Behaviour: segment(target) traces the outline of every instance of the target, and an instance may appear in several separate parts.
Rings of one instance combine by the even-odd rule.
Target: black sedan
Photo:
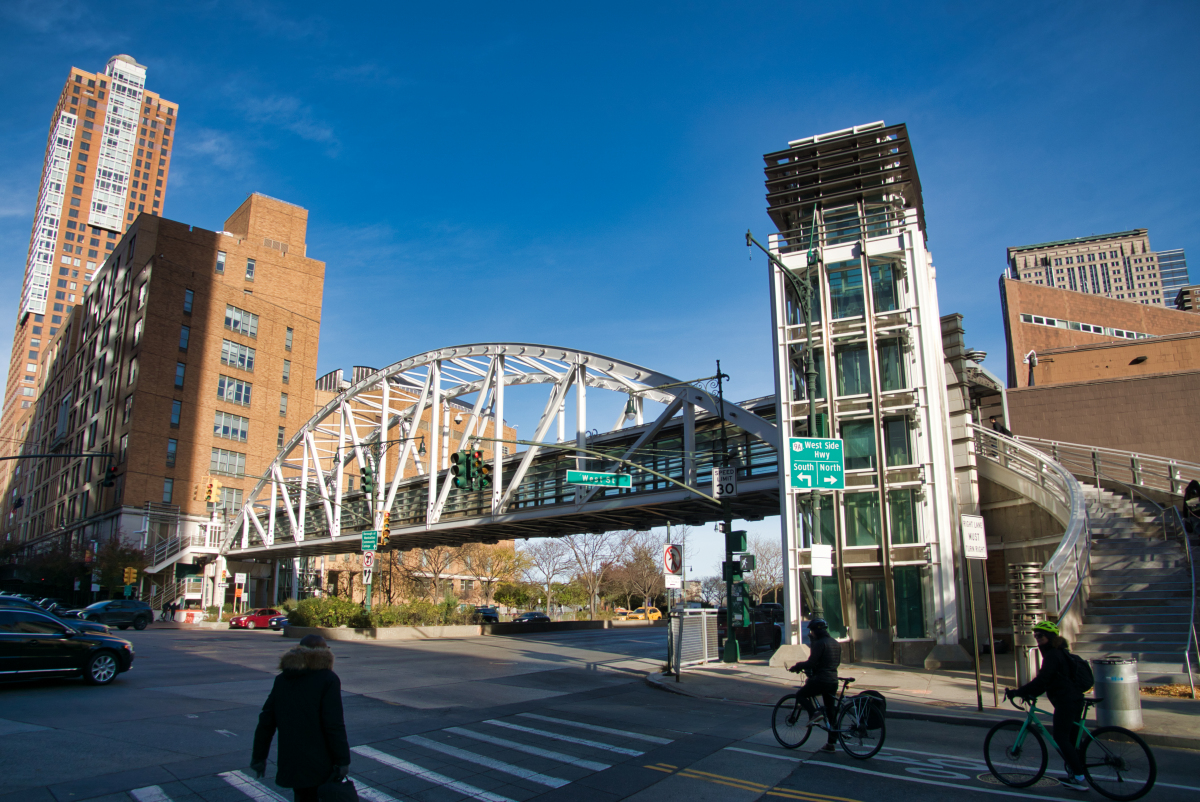
[[[513,623],[547,623],[551,622],[549,616],[542,612],[535,611],[523,613],[513,618]]]
[[[499,623],[499,611],[497,607],[488,605],[489,606],[477,606],[474,611],[479,618],[481,624]]]
[[[51,615],[10,607],[0,608],[0,680],[21,680],[82,676],[88,684],[103,685],[112,682],[118,674],[130,669],[134,658],[134,647],[126,640],[100,633],[79,631]]]
[[[73,616],[66,615],[63,608],[55,606],[47,610],[34,603],[15,596],[0,596],[0,610],[7,609],[15,609],[52,614],[60,618],[72,618],[69,626],[75,629],[88,632],[96,632],[102,634],[109,634],[109,627],[104,624],[89,621],[75,620]]]

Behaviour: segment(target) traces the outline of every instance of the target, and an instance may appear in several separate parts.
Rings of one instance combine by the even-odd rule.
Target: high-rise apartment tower
[[[103,70],[94,74],[72,67],[52,115],[17,317],[0,427],[0,453],[11,454],[22,439],[40,380],[41,351],[63,324],[73,305],[81,303],[94,275],[139,212],[163,213],[178,106],[145,89],[146,69],[127,54],[112,57]],[[6,482],[12,463],[0,461],[0,485]]]
[[[1151,251],[1147,229],[1136,229],[1122,232],[1007,248],[1008,276],[1015,280],[1150,305],[1164,305],[1164,275],[1160,254]]]

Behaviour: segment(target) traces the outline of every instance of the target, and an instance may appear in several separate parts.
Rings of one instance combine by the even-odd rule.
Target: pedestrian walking
[[[350,757],[340,692],[340,679],[333,670],[334,657],[325,640],[318,635],[308,635],[281,657],[279,674],[261,712],[254,738],[251,766],[257,777],[265,776],[267,758],[275,732],[279,733],[276,784],[293,790],[295,802],[318,802],[318,787],[331,780],[340,780],[348,775]]]
[[[169,602],[164,601],[162,607],[160,620],[167,621],[168,613],[170,606]]]

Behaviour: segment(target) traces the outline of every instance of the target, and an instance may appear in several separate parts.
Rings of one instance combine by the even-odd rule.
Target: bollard
[[[1144,727],[1140,701],[1140,685],[1138,677],[1136,660],[1112,657],[1092,660],[1095,681],[1094,696],[1105,700],[1096,706],[1098,726],[1119,726],[1131,730],[1140,730]]]

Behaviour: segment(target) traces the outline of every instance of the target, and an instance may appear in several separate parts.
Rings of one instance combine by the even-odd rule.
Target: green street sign
[[[788,454],[790,483],[791,490],[845,490],[843,441],[839,439],[825,438],[789,438]]]
[[[379,532],[376,530],[368,530],[361,533],[362,537],[361,546],[362,551],[367,552],[373,552],[377,550],[378,538]]]
[[[568,470],[566,480],[570,484],[618,488],[632,488],[631,475],[614,473]]]

